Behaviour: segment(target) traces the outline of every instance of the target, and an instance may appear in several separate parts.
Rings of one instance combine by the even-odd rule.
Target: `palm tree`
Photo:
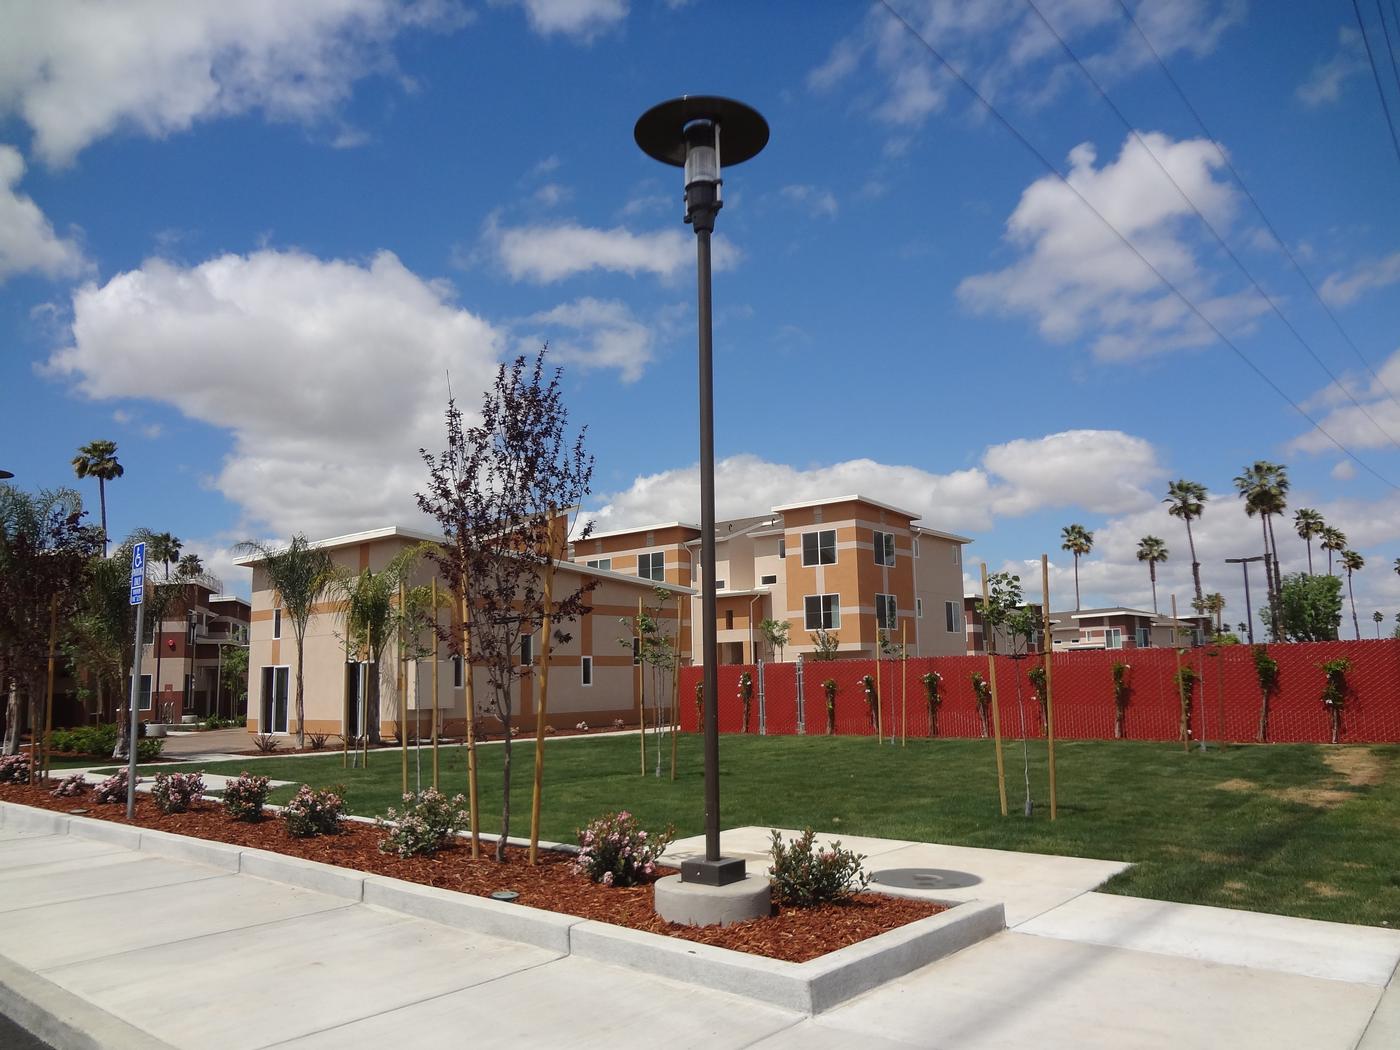
[[[1260,518],[1263,535],[1266,578],[1271,616],[1271,628],[1275,640],[1279,635],[1279,596],[1281,592],[1281,575],[1279,571],[1276,545],[1271,524],[1272,515],[1281,514],[1286,508],[1286,495],[1289,484],[1285,469],[1280,465],[1261,460],[1256,462],[1233,480],[1241,499],[1245,500],[1246,514],[1252,517],[1257,514]]]
[[[192,553],[182,555],[176,567],[177,578],[184,580],[194,580],[204,575],[204,565],[199,555]]]
[[[1092,550],[1093,542],[1093,533],[1080,524],[1072,524],[1062,528],[1062,549],[1073,553],[1076,596],[1076,610],[1080,609],[1079,566],[1080,555],[1087,555]]]
[[[1328,552],[1328,571],[1329,575],[1333,574],[1333,554],[1342,552],[1347,548],[1348,542],[1346,535],[1339,529],[1329,526],[1325,526],[1321,533],[1320,547]],[[1397,572],[1400,572],[1400,559],[1397,559]]]
[[[1141,539],[1136,553],[1137,559],[1148,563],[1152,589],[1154,614],[1158,612],[1158,604],[1156,586],[1156,564],[1167,561],[1169,552],[1163,540],[1154,536],[1149,535]]]
[[[1364,557],[1354,550],[1347,550],[1342,552],[1340,560],[1347,573],[1348,594],[1353,616],[1354,626],[1357,640],[1360,640],[1359,623],[1357,616],[1352,585],[1352,576],[1355,571],[1359,571],[1364,568],[1365,562]]]
[[[1377,609],[1373,614],[1372,618],[1376,626],[1376,636],[1378,640],[1380,637],[1380,631],[1381,625],[1384,620],[1384,614]]]
[[[105,500],[105,482],[123,477],[124,469],[116,458],[117,446],[114,442],[106,440],[95,440],[79,448],[78,453],[71,461],[76,476],[80,479],[95,477],[99,483],[99,491],[103,545],[103,556],[107,557],[107,518]]]
[[[162,563],[166,580],[170,580],[170,562],[178,562],[183,548],[182,541],[169,532],[154,534],[149,541],[147,555],[149,561],[157,561]]]
[[[285,616],[290,619],[297,645],[295,696],[298,748],[303,747],[305,739],[304,716],[304,639],[314,605],[327,590],[332,580],[334,566],[329,552],[312,545],[304,535],[295,533],[286,547],[275,547],[255,541],[246,541],[235,546],[236,553],[256,555],[258,563],[255,567],[255,581],[259,570],[264,576],[268,587],[276,593]]]
[[[1223,634],[1223,612],[1226,606],[1226,600],[1221,592],[1215,592],[1205,596],[1204,611],[1214,615],[1216,623],[1216,631],[1217,635]]]
[[[1295,513],[1294,522],[1296,531],[1300,538],[1304,539],[1307,545],[1309,575],[1313,575],[1313,568],[1311,544],[1313,538],[1321,535],[1326,526],[1325,522],[1320,512],[1310,508],[1300,508]]]
[[[1162,501],[1169,504],[1169,514],[1182,519],[1186,527],[1191,558],[1195,597],[1198,602],[1203,599],[1203,593],[1200,575],[1200,566],[1197,560],[1191,526],[1192,520],[1198,519],[1203,515],[1204,505],[1209,499],[1208,491],[1202,484],[1183,479],[1169,483],[1168,496]]]

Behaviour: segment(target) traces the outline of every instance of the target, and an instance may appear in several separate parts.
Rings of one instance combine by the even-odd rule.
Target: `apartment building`
[[[917,525],[916,514],[857,494],[776,506],[767,514],[721,521],[716,524],[716,634],[721,664],[753,663],[758,658],[792,660],[817,648],[814,635],[824,631],[836,642],[838,657],[869,657],[875,653],[882,637],[896,645],[903,641],[910,655],[953,655],[965,651],[962,597],[962,549],[971,539]],[[672,522],[598,534],[575,544],[570,557],[577,563],[686,587],[699,587],[700,529],[692,523]],[[682,629],[682,654],[692,663],[701,663],[700,636],[690,628],[704,617],[698,591]],[[765,618],[789,623],[789,642],[781,654],[770,651],[758,627]]]
[[[216,593],[223,585],[209,576],[194,581],[164,585],[176,589],[157,624],[154,618],[147,618],[139,709],[143,720],[179,722],[185,715],[205,716],[217,713],[230,718],[243,712],[234,710],[233,698],[224,696],[218,677],[227,649],[248,647],[251,603],[235,595]]]
[[[1210,631],[1209,617],[1187,617],[1175,619],[1148,611],[1122,607],[1051,612],[1052,643],[1056,651],[1187,646],[1202,644]]]
[[[1028,603],[1020,607],[1030,609],[1034,616],[1036,627],[1030,639],[1013,639],[1005,626],[998,626],[991,633],[995,652],[1003,654],[1026,651],[1028,646],[1031,652],[1039,651],[1043,643],[1043,606],[1039,603]],[[981,655],[987,651],[986,629],[981,610],[981,594],[969,594],[964,596],[963,609],[966,638],[966,652],[970,655]]]
[[[621,621],[636,614],[638,598],[655,607],[657,587],[676,598],[658,614],[664,632],[674,635],[676,615],[691,591],[678,583],[564,561],[556,588],[573,588],[586,581],[595,585],[586,598],[587,612],[576,620],[555,621],[551,650],[548,723],[571,728],[581,721],[606,726],[616,717],[635,723],[640,679],[633,656],[630,629]],[[408,660],[402,712],[396,685],[398,653],[392,641],[379,664],[365,663],[347,651],[341,605],[330,598],[315,605],[306,631],[304,659],[304,704],[306,731],[359,736],[361,718],[378,700],[378,732],[387,739],[406,721],[411,735],[431,735],[433,664],[431,656]],[[249,730],[274,734],[296,733],[295,688],[296,640],[258,557],[238,562],[253,569],[249,695]],[[328,551],[334,564],[354,572],[381,571],[405,548],[442,542],[441,536],[395,526],[318,540],[313,546]],[[510,701],[513,724],[532,732],[542,650],[539,632],[520,634],[517,660],[521,675],[512,682]],[[463,666],[442,644],[437,669],[440,732],[458,737],[465,733],[466,693]],[[479,714],[491,690],[484,668],[476,667],[473,685]],[[408,585],[430,584],[436,567],[425,557]],[[431,647],[427,635],[418,644]]]

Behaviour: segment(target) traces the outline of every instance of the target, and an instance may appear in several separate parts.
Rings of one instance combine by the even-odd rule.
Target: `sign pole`
[[[1050,819],[1054,822],[1057,818],[1057,793],[1056,778],[1053,692],[1052,673],[1052,658],[1053,646],[1048,577],[1048,556],[1043,554],[1041,559],[1042,579],[1043,652],[1046,698],[1046,733],[1047,737],[1050,802]]]
[[[144,574],[146,554],[146,544],[142,541],[133,547],[129,603],[137,608],[135,631],[133,669],[129,702],[128,777],[126,814],[128,821],[135,819],[135,796],[137,777],[137,744],[139,729],[139,701],[141,689],[144,624]]]

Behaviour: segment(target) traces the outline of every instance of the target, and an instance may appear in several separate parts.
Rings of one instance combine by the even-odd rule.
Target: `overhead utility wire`
[[[887,0],[879,0],[880,5],[939,62],[942,67],[999,123],[1053,175],[1072,192],[1119,242],[1136,256],[1161,283],[1223,343],[1282,399],[1342,453],[1390,488],[1400,491],[1400,486],[1372,467],[1334,437],[1315,418],[1276,383],[1226,335],[1168,278],[1062,174],[1056,166],[955,67]]]
[[[1178,194],[1211,234],[1227,255],[1298,343],[1348,399],[1396,449],[1400,451],[1400,443],[1349,390],[1282,311],[1241,259],[1231,248],[1223,236],[1187,193],[1091,72],[1086,67],[1064,38],[1048,20],[1034,0],[1025,0],[1027,5],[1093,87],[1097,93],[1176,190]]]
[[[1219,146],[1218,140],[1194,106],[1134,16],[1124,0],[1117,0],[1124,15],[1135,30],[1199,128],[1214,147],[1234,179],[1251,203],[1267,230],[1339,333],[1380,388],[1400,407],[1400,398],[1384,381],[1358,346],[1278,231],[1224,149]]]
[[[1397,61],[1395,45],[1391,42],[1389,23],[1386,16],[1382,0],[1376,0],[1377,11],[1380,17],[1383,34],[1389,56],[1393,76],[1396,82],[1397,91],[1400,91],[1400,65]],[[1392,0],[1392,12],[1396,11]],[[1397,32],[1400,32],[1400,24],[1397,24]]]
[[[1352,4],[1373,76],[1386,122],[1398,161],[1400,161],[1400,138],[1397,133],[1386,98],[1359,6],[1358,0],[1352,0]]]

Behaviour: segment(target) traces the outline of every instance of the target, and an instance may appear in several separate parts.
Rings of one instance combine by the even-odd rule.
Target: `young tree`
[[[541,349],[532,364],[524,355],[499,368],[492,388],[484,392],[478,424],[466,428],[454,401],[447,403],[447,449],[436,455],[420,450],[429,474],[427,490],[417,496],[420,508],[437,520],[446,540],[441,550],[431,555],[452,590],[464,599],[466,666],[483,665],[489,682],[489,705],[502,727],[502,820],[495,858],[504,862],[511,812],[511,728],[514,717],[512,684],[534,670],[518,660],[523,636],[535,636],[548,616],[553,625],[584,615],[593,581],[585,578],[573,589],[555,587],[546,609],[545,581],[564,545],[560,533],[567,529],[566,513],[588,494],[594,459],[584,451],[584,430],[566,438],[567,416],[560,385],[561,370],[545,371],[546,349]],[[453,631],[448,643],[460,652],[465,641]]]
[[[1093,533],[1080,524],[1072,524],[1062,528],[1062,549],[1073,553],[1076,600],[1076,610],[1081,608],[1079,581],[1079,560],[1082,555],[1086,555],[1091,552],[1093,545]]]
[[[782,662],[785,648],[789,641],[790,622],[786,620],[764,619],[759,626],[760,632],[771,650],[776,650],[778,655],[778,661]]]
[[[248,690],[249,650],[243,646],[222,646],[222,658],[219,668],[221,694],[228,696],[230,717],[236,719],[239,709],[243,710],[246,718],[246,705]],[[221,711],[216,709],[215,714],[222,717]]]
[[[1265,623],[1280,622],[1281,628],[1280,641],[1328,641],[1337,639],[1342,613],[1342,580],[1332,574],[1311,576],[1301,572],[1284,576],[1279,610],[1264,608],[1260,614]]]
[[[812,655],[813,660],[826,661],[836,660],[840,646],[839,637],[833,631],[819,629],[808,634],[815,649]]]
[[[279,597],[284,615],[291,623],[297,647],[295,685],[295,706],[298,728],[297,734],[298,748],[303,747],[305,738],[304,699],[304,639],[313,608],[330,586],[334,564],[328,551],[315,547],[303,534],[294,534],[286,547],[277,547],[255,541],[246,541],[233,548],[238,553],[255,555],[260,561],[269,586]]]
[[[1138,561],[1148,563],[1152,592],[1154,613],[1158,612],[1156,565],[1166,561],[1169,553],[1164,541],[1154,536],[1149,535],[1141,538],[1136,554]]]
[[[1341,556],[1341,562],[1346,571],[1348,595],[1352,613],[1356,639],[1360,640],[1359,620],[1357,615],[1353,587],[1353,572],[1362,570],[1365,565],[1365,559],[1361,554],[1353,550],[1345,550]]]
[[[1321,513],[1314,509],[1308,508],[1299,508],[1295,513],[1294,520],[1295,530],[1300,538],[1304,539],[1307,546],[1308,568],[1309,575],[1313,573],[1312,549],[1313,538],[1321,536],[1326,528],[1326,524]]]
[[[124,469],[116,458],[117,446],[114,442],[106,440],[97,440],[80,447],[71,464],[78,479],[93,477],[99,481],[99,490],[103,557],[108,555],[108,533],[105,497],[105,483],[123,477]]]
[[[1180,518],[1184,523],[1186,528],[1191,559],[1195,599],[1199,601],[1204,597],[1200,574],[1200,566],[1195,553],[1191,522],[1203,516],[1205,502],[1209,501],[1209,492],[1203,484],[1183,479],[1169,483],[1167,497],[1162,501],[1169,504],[1168,511],[1169,515]]]
[[[651,697],[654,713],[653,731],[657,741],[655,749],[656,776],[660,777],[662,723],[661,718],[663,709],[670,709],[673,699],[668,699],[674,677],[673,673],[678,657],[678,641],[666,632],[664,612],[675,596],[664,588],[653,588],[652,605],[644,605],[640,615],[622,618],[621,622],[627,629],[627,635],[619,640],[619,644],[631,651],[634,647],[644,675],[650,679],[649,686],[643,690],[643,706],[640,729],[644,737],[647,732],[645,698]]]

